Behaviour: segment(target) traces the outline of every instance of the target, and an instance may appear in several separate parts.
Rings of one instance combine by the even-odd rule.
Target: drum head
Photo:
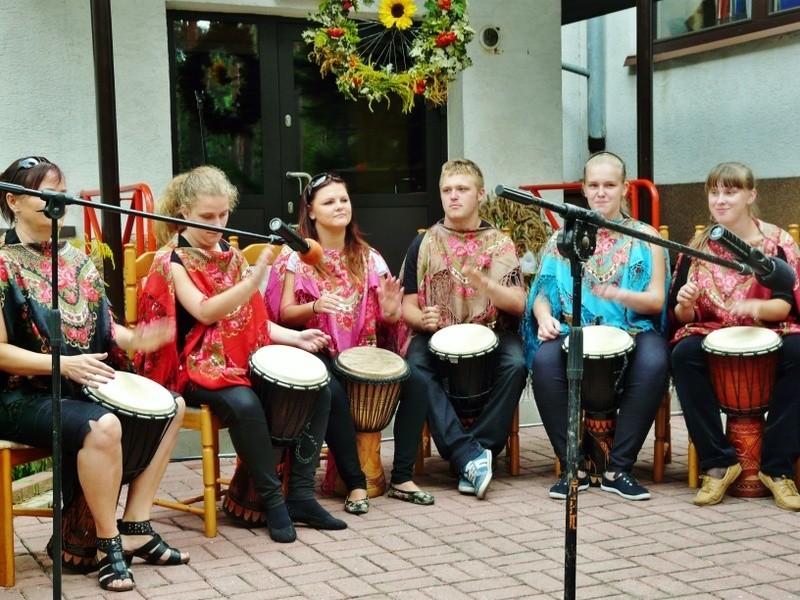
[[[162,417],[176,412],[177,406],[172,393],[164,387],[148,378],[133,373],[117,371],[114,378],[96,388],[85,388],[85,393],[94,399],[100,404],[110,406],[123,412],[143,417]]]
[[[408,367],[404,359],[389,350],[369,346],[351,348],[344,351],[336,357],[334,364],[341,373],[363,379],[376,381],[395,380],[404,376],[408,371]]]
[[[250,360],[251,369],[265,379],[280,382],[288,387],[317,388],[324,386],[329,381],[329,375],[325,364],[313,354],[296,347],[276,344],[263,347],[259,349],[251,355]]]
[[[746,326],[733,326],[713,331],[706,336],[702,343],[703,349],[709,352],[717,354],[755,355],[767,353],[777,350],[783,342],[776,332],[762,327]]]
[[[442,358],[448,359],[479,356],[491,352],[499,345],[499,341],[494,331],[483,325],[475,324],[456,324],[444,328],[434,333],[429,342],[429,347],[432,352]]]
[[[624,354],[628,352],[633,348],[634,344],[633,338],[625,331],[616,327],[604,325],[583,326],[583,353],[585,357],[594,358],[599,358]],[[565,351],[569,349],[569,335],[564,340],[563,347]]]

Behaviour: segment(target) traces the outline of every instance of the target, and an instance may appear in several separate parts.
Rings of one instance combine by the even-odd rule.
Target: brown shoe
[[[722,500],[727,489],[736,479],[741,474],[742,468],[738,462],[728,467],[724,475],[721,479],[714,478],[709,475],[702,476],[703,482],[701,488],[698,492],[693,500],[694,504],[701,506],[707,506],[717,504]]]
[[[758,477],[765,486],[770,490],[774,497],[776,505],[780,508],[785,510],[796,511],[800,510],[800,495],[793,480],[783,476],[778,481],[774,481],[773,478],[759,471]]]

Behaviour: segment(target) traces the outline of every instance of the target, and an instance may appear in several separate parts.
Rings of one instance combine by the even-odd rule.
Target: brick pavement
[[[84,576],[65,573],[62,583],[64,598],[158,599],[163,600],[229,598],[248,600],[309,598],[488,599],[563,597],[565,511],[563,502],[548,499],[547,490],[554,480],[552,455],[542,426],[521,429],[521,477],[509,477],[503,459],[486,500],[459,495],[446,464],[436,455],[426,460],[426,473],[417,482],[437,495],[434,507],[418,507],[387,498],[374,498],[368,516],[344,516],[339,498],[322,498],[323,504],[350,523],[346,531],[323,532],[300,527],[296,544],[273,544],[265,531],[236,528],[221,513],[219,537],[204,539],[200,518],[155,507],[153,514],[156,528],[173,544],[192,553],[189,565],[174,567],[135,566],[136,591],[102,594],[94,575]],[[800,598],[800,537],[797,533],[800,515],[779,510],[770,499],[727,499],[716,507],[697,508],[690,503],[693,493],[686,485],[686,433],[681,416],[673,415],[673,462],[667,466],[665,483],[651,483],[652,434],[641,454],[634,474],[654,493],[650,501],[630,502],[593,488],[579,496],[577,563],[577,598],[754,598],[765,599]],[[50,520],[15,519],[17,587],[0,591],[0,599],[51,599],[51,563],[43,550],[52,528]],[[199,460],[171,464],[161,488],[181,495],[187,485],[200,486]],[[386,442],[382,451],[387,472],[392,442]],[[229,475],[234,465],[227,459],[223,467]]]

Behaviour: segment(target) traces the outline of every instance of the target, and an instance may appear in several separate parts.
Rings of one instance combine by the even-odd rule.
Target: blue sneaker
[[[461,476],[468,482],[472,484],[474,492],[478,499],[483,499],[485,495],[492,478],[492,451],[486,448],[484,451],[466,465]]]
[[[562,472],[562,474],[554,485],[549,489],[549,497],[556,499],[566,499],[569,491],[569,483],[566,472]],[[587,490],[590,486],[590,479],[588,473],[583,477],[578,477],[578,492]]]
[[[459,478],[458,491],[463,494],[467,494],[474,495],[475,493],[475,489],[472,483],[463,476]]]
[[[616,493],[624,498],[631,500],[649,500],[651,496],[649,491],[638,483],[638,481],[629,473],[623,472],[618,475],[616,479],[611,480],[603,476],[601,484],[601,490]]]

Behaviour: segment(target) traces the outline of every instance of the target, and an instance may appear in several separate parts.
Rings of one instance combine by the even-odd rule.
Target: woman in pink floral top
[[[768,328],[782,335],[782,345],[778,353],[778,366],[761,449],[761,466],[758,477],[772,493],[778,506],[787,510],[800,510],[800,497],[793,481],[795,463],[800,455],[800,325],[798,310],[800,303],[800,277],[790,294],[769,290],[758,283],[752,274],[743,274],[682,255],[678,260],[669,302],[671,314],[678,329],[673,338],[674,348],[672,352],[673,377],[690,435],[698,451],[701,469],[707,472],[693,503],[703,506],[716,504],[722,500],[728,486],[734,482],[742,470],[734,450],[723,431],[718,400],[712,387],[707,358],[701,344],[707,334],[717,329],[733,326],[754,326]],[[765,254],[785,260],[800,275],[799,249],[788,232],[754,217],[756,195],[755,180],[750,168],[740,163],[721,163],[710,172],[705,182],[711,219]],[[729,260],[736,260],[723,246],[709,239],[709,228],[692,241],[692,246]]]
[[[323,249],[323,260],[313,267],[300,262],[297,254],[286,251],[275,262],[267,288],[267,304],[282,324],[292,327],[317,327],[330,335],[332,342],[319,356],[332,368],[332,359],[347,349],[359,346],[377,346],[398,352],[403,342],[401,315],[402,288],[398,279],[392,277],[382,256],[364,241],[352,215],[352,207],[345,182],[336,175],[324,173],[311,179],[301,198],[301,210],[298,229],[302,235],[319,241]],[[336,377],[331,377],[332,407],[325,439],[336,460],[340,475],[349,492],[344,509],[351,514],[364,514],[370,509],[365,475],[361,468],[356,445],[355,428],[350,412],[348,397]],[[394,425],[395,455],[388,496],[424,506],[434,503],[433,496],[420,490],[412,480],[412,470],[427,409],[426,398],[406,394],[410,386],[407,380],[401,394]],[[420,376],[411,372],[410,381]]]

